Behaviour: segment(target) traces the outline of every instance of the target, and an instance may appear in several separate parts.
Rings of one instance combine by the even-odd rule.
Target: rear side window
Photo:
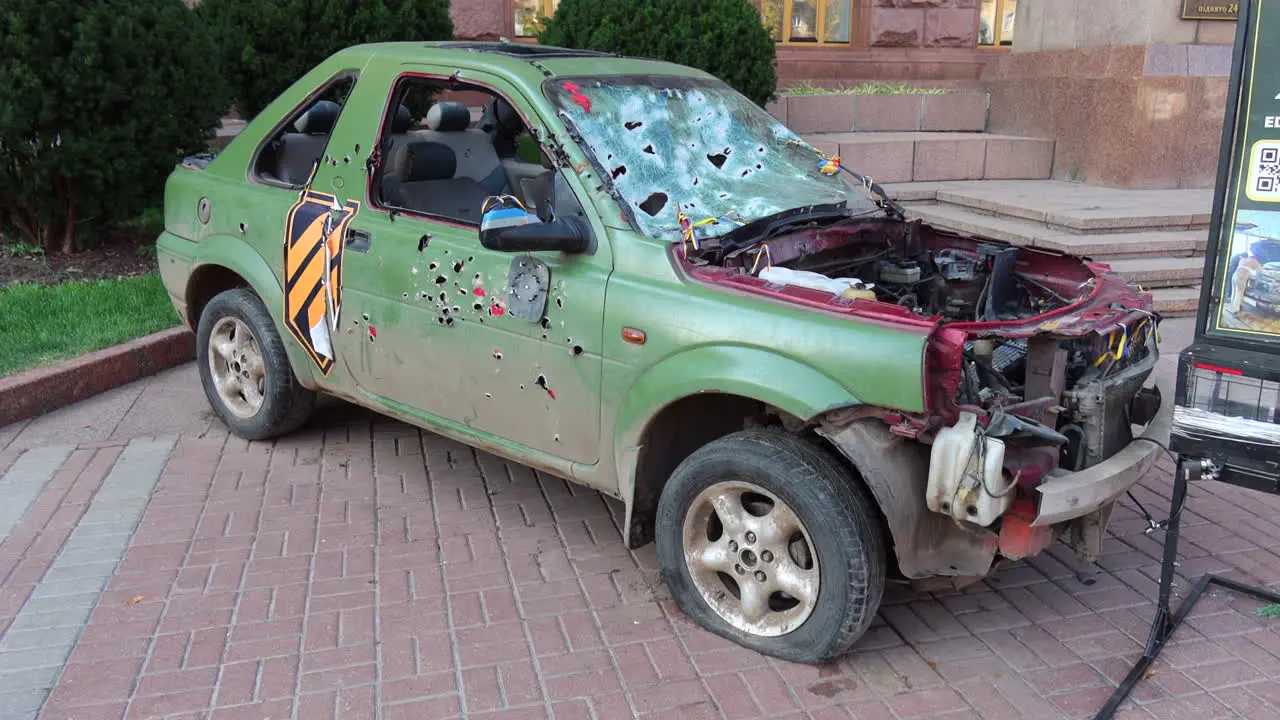
[[[336,77],[300,105],[258,150],[253,169],[254,177],[264,182],[294,188],[304,186],[323,155],[333,130],[356,81],[356,75],[349,73]]]

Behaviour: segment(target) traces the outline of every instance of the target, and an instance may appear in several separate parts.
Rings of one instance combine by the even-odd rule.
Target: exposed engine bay
[[[1068,305],[1088,294],[1083,287],[1095,276],[1077,258],[1036,252],[1039,257],[1068,260],[1038,267],[1026,249],[995,242],[974,241],[938,232],[917,222],[903,222],[890,219],[858,219],[818,228],[799,229],[780,237],[744,244],[734,243],[734,234],[706,242],[686,255],[686,261],[693,267],[710,265],[738,269],[763,279],[806,280],[805,275],[819,275],[856,290],[872,290],[872,294],[851,292],[848,297],[871,299],[908,309],[917,316],[952,322],[1007,321],[1032,317]]]
[[[1010,509],[1035,519],[1034,490],[1058,471],[1079,471],[1107,459],[1133,441],[1133,426],[1149,423],[1160,404],[1143,385],[1154,368],[1158,317],[1152,310],[1151,296],[1100,266],[1069,255],[952,235],[919,223],[887,218],[849,218],[825,225],[820,221],[744,242],[735,232],[678,250],[679,260],[694,278],[866,318],[918,327],[929,334],[927,412],[919,417],[886,411],[894,433],[931,444],[928,508],[973,525],[992,527]],[[1017,503],[1020,494],[1032,500],[1031,509]]]

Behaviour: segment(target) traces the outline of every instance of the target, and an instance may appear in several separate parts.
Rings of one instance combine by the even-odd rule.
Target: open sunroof
[[[533,59],[550,58],[596,57],[617,57],[614,54],[590,50],[555,47],[521,43],[487,42],[452,42],[440,43],[437,47],[502,55],[513,57]]]

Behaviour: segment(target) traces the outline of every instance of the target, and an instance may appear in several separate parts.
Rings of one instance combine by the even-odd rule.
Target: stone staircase
[[[1153,291],[1157,310],[1170,317],[1196,314],[1213,189],[1157,190],[1120,190],[1052,180],[1054,140],[986,133],[990,98],[982,92],[959,92],[935,95],[836,95],[786,96],[769,108],[772,113],[824,152],[840,155],[842,164],[881,183],[915,216],[946,230],[1079,255],[1109,264],[1115,271]]]
[[[986,237],[1018,245],[1067,252],[1109,264],[1118,273],[1152,291],[1157,310],[1168,317],[1194,315],[1198,304],[1213,189],[1125,190],[1046,180],[986,180],[950,182],[915,182],[887,185],[886,190],[904,205],[910,215],[937,227],[962,234]]]
[[[1050,140],[1000,135],[982,132],[932,131],[928,132],[861,132],[810,134],[802,137],[828,155],[839,155],[842,164],[879,183],[1014,179],[1048,179],[1052,174],[1054,142]]]
[[[787,96],[769,107],[773,114],[827,155],[839,155],[844,165],[881,183],[1050,178],[1053,168],[1054,140],[993,134],[986,131],[990,99],[986,93],[960,91],[937,95],[829,95]]]

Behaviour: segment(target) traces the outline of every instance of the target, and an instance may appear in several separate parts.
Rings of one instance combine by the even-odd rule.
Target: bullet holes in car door
[[[553,219],[557,204],[574,209],[590,237],[589,224],[572,191],[548,163],[530,163],[511,150],[508,135],[526,133],[537,118],[498,77],[471,84],[407,75],[396,84],[377,142],[381,157],[369,193],[381,210],[365,221],[382,223],[375,233],[396,246],[397,264],[388,266],[388,291],[414,309],[415,327],[398,353],[418,360],[385,371],[406,375],[396,388],[406,404],[501,438],[582,463],[598,459],[599,398],[602,309],[611,260],[609,252],[568,253],[555,250],[510,252],[487,248],[479,241],[485,208],[506,205],[537,218]],[[501,126],[478,122],[504,102],[507,122]],[[392,341],[383,331],[376,342]]]

